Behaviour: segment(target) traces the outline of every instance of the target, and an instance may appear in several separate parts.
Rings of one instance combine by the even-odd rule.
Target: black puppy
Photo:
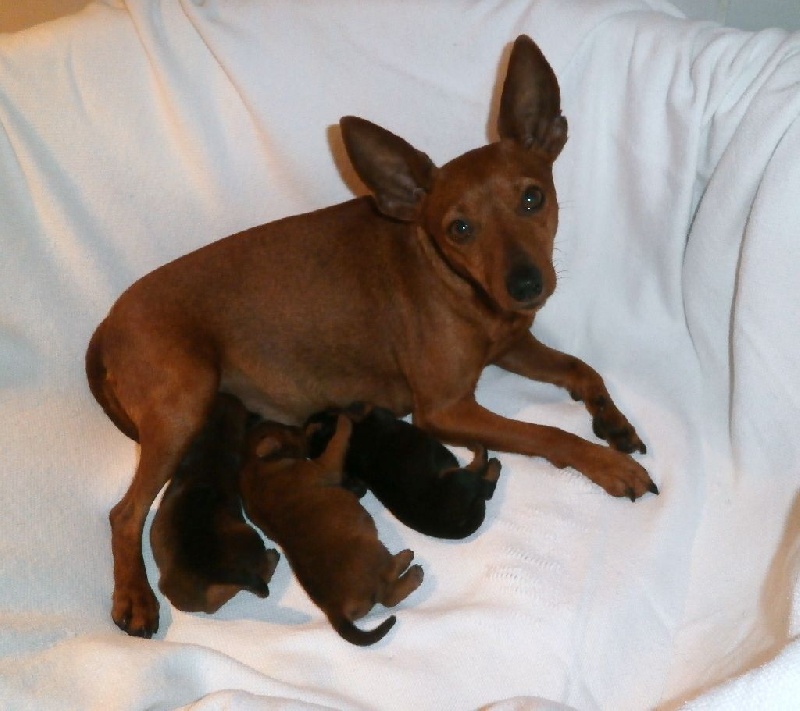
[[[260,536],[244,519],[238,483],[239,472],[242,467],[248,414],[241,402],[233,396],[220,394],[215,401],[204,428],[191,444],[167,487],[151,528],[150,539],[154,557],[160,572],[159,587],[175,607],[184,611],[214,612],[241,590],[246,589],[261,597],[269,595],[268,584],[280,558],[274,549],[267,550]]]
[[[447,539],[464,538],[478,529],[485,517],[485,501],[492,497],[500,471],[498,459],[487,459],[486,448],[479,444],[471,448],[475,456],[470,464],[461,468],[456,457],[439,441],[419,428],[398,418],[388,409],[356,403],[345,409],[331,408],[312,416],[305,424],[310,458],[319,456],[334,433],[338,414],[345,413],[354,423],[345,461],[346,480],[342,483],[359,495],[363,493],[364,485],[404,524],[424,534]]]

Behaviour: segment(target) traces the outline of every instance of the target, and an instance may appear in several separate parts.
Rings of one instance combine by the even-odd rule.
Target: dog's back
[[[413,264],[419,258],[405,233],[407,227],[380,218],[365,197],[306,214],[285,218],[211,243],[147,274],[123,293],[94,337],[95,345],[87,356],[87,370],[94,394],[124,433],[131,435],[136,431],[103,385],[103,362],[126,368],[125,363],[148,358],[154,373],[184,344],[198,343],[197,358],[213,362],[219,373],[219,390],[236,393],[250,409],[271,419],[300,424],[305,417],[331,403],[363,397],[406,412],[411,410],[411,393],[398,372],[394,383],[387,386],[380,374],[395,372],[399,320],[426,287],[416,284],[423,270]],[[254,294],[263,308],[252,308]],[[150,326],[157,312],[158,330]],[[193,274],[204,274],[203,279],[188,279]],[[202,312],[202,322],[193,316]]]

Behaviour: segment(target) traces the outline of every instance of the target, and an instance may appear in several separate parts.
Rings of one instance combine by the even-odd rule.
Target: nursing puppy
[[[168,486],[153,522],[150,537],[154,558],[160,572],[159,588],[177,609],[214,613],[240,590],[248,590],[263,598],[269,594],[268,585],[279,559],[278,551],[266,549],[260,535],[244,521],[238,488],[238,477],[242,462],[247,412],[241,402],[233,396],[219,395],[216,399],[204,428],[193,441]]]
[[[413,558],[413,551],[405,550],[392,556],[379,540],[374,522],[353,493],[341,487],[343,458],[352,426],[346,416],[338,417],[335,434],[317,460],[294,459],[286,455],[283,441],[277,436],[251,437],[250,454],[241,475],[241,491],[247,516],[282,548],[298,580],[313,602],[325,613],[334,629],[347,641],[360,646],[370,645],[382,639],[396,621],[394,614],[373,630],[363,631],[352,622],[366,615],[377,601],[389,607],[396,605],[420,585],[424,573],[419,565],[409,566]]]
[[[439,440],[417,427],[399,418],[385,408],[360,404],[355,404],[346,409],[331,408],[309,418],[306,425],[309,453],[311,457],[319,455],[333,434],[338,415],[344,413],[352,420],[353,426],[344,465],[347,487],[363,482],[396,518],[414,530],[432,536],[449,539],[464,538],[477,530],[485,518],[485,502],[492,497],[500,471],[500,462],[496,459],[487,460],[486,448],[478,444],[473,446],[474,458],[470,464],[461,468],[456,457]]]

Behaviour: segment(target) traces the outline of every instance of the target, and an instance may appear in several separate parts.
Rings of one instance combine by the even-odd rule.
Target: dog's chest
[[[493,363],[529,332],[533,323],[534,316],[527,314],[516,314],[498,319],[489,332],[488,346],[485,364]]]

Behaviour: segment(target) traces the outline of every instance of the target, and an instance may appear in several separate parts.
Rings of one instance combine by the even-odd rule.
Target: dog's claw
[[[115,592],[112,608],[112,619],[119,629],[131,636],[149,639],[159,630],[159,604],[149,585],[139,590],[133,589]]]
[[[126,618],[126,619],[118,621],[115,620],[115,624],[124,632],[131,636],[146,639],[150,639],[157,631],[157,625],[153,628],[147,626],[133,627],[130,626],[130,620]]]
[[[612,448],[607,448],[600,445],[593,445],[597,447],[593,454],[591,466],[578,469],[591,480],[600,486],[609,494],[615,497],[624,497],[634,501],[653,490],[654,485],[647,471],[629,455]]]
[[[648,490],[652,493],[656,495],[659,495],[659,490],[657,486],[654,482],[651,482],[649,486],[648,485]]]
[[[130,636],[138,637],[144,639],[151,639],[155,631],[145,628],[137,628],[127,631]]]
[[[597,437],[606,441],[615,449],[627,454],[638,452],[642,454],[646,454],[646,447],[640,439],[633,428],[621,414],[622,421],[611,423],[606,414],[598,414],[593,418],[592,425],[593,432]]]
[[[114,619],[112,616],[112,620],[117,627],[122,631],[128,633],[128,629],[130,621],[129,615],[119,619]]]

